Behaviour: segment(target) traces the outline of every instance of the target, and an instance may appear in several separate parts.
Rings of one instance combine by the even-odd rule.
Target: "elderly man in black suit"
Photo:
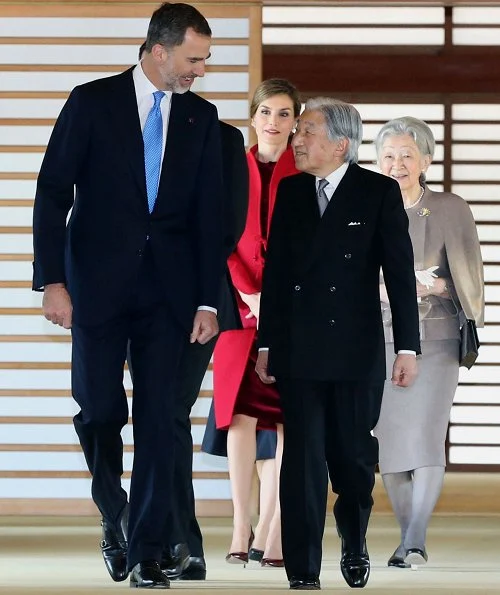
[[[140,64],[119,75],[97,80],[73,89],[56,123],[39,173],[34,210],[34,290],[44,290],[43,311],[47,319],[72,330],[72,392],[81,410],[73,419],[92,477],[92,495],[103,517],[103,556],[113,580],[125,580],[131,570],[130,586],[142,588],[169,588],[169,581],[159,566],[167,529],[166,511],[170,510],[174,461],[174,383],[185,338],[204,345],[218,333],[216,313],[224,264],[222,221],[222,168],[218,116],[214,106],[188,90],[196,76],[204,76],[205,62],[210,55],[211,31],[206,19],[192,5],[165,3],[153,13],[148,30],[144,58]],[[123,444],[120,433],[129,416],[123,381],[123,368],[129,339],[134,373],[133,416],[135,449],[129,501],[121,485]],[[125,529],[128,517],[128,552]]]
[[[365,539],[371,508],[378,443],[371,433],[379,415],[385,375],[385,349],[379,297],[379,275],[382,268],[392,307],[396,354],[391,381],[402,387],[410,385],[417,372],[416,355],[420,352],[416,292],[412,248],[399,187],[395,181],[357,166],[357,151],[362,138],[361,118],[353,106],[327,97],[308,101],[292,142],[297,168],[303,172],[281,181],[270,234],[262,293],[259,335],[260,351],[256,369],[263,382],[278,382],[284,415],[284,447],[280,492],[282,512],[283,554],[291,589],[319,589],[327,490],[326,467],[337,499],[333,510],[342,544],[341,571],[349,587],[365,587],[371,569]]]

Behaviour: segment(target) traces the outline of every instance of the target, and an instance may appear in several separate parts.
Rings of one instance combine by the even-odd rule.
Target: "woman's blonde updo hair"
[[[294,85],[286,79],[276,78],[272,78],[263,81],[259,84],[254,93],[250,108],[250,116],[253,118],[260,104],[268,99],[277,95],[287,95],[292,101],[293,105],[294,117],[296,118],[300,115],[301,107],[301,103],[298,91]]]

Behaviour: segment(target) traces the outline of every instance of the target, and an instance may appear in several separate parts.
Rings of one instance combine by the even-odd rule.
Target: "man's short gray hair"
[[[353,105],[333,98],[323,97],[311,98],[306,102],[305,109],[321,112],[325,119],[327,135],[331,141],[337,141],[345,138],[349,141],[348,145],[348,149],[345,155],[345,161],[351,163],[356,163],[358,160],[358,150],[362,140],[362,121],[359,113]]]

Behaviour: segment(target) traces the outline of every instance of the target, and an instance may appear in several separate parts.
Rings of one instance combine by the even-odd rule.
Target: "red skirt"
[[[236,414],[243,414],[257,419],[257,429],[275,429],[277,423],[283,423],[283,419],[279,399],[279,395],[274,384],[270,385],[262,383],[255,371],[255,366],[258,354],[255,329],[244,329],[223,332],[217,342],[214,354],[214,400],[216,425],[218,429],[227,429],[231,425],[232,417]]]

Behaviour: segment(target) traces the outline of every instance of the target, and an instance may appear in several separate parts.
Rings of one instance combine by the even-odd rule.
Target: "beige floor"
[[[398,533],[392,516],[379,514],[372,518],[368,540],[372,563],[372,572],[366,591],[376,594],[400,595],[453,594],[481,595],[500,594],[500,516],[437,516],[433,519],[428,538],[429,564],[416,571],[386,568],[386,561],[398,542]],[[70,595],[104,595],[128,588],[128,582],[115,585],[107,575],[98,550],[100,535],[97,519],[0,517],[0,593],[11,595],[65,594]],[[224,558],[230,537],[230,522],[225,519],[202,519],[202,526],[206,541],[208,576],[205,582],[172,582],[172,589],[181,591],[186,595],[200,591],[205,595],[273,593],[289,589],[283,569],[264,569],[252,564],[245,568],[226,564]],[[339,570],[339,544],[330,519],[325,538],[324,558],[321,578],[324,591],[340,594],[353,592],[344,583]]]

